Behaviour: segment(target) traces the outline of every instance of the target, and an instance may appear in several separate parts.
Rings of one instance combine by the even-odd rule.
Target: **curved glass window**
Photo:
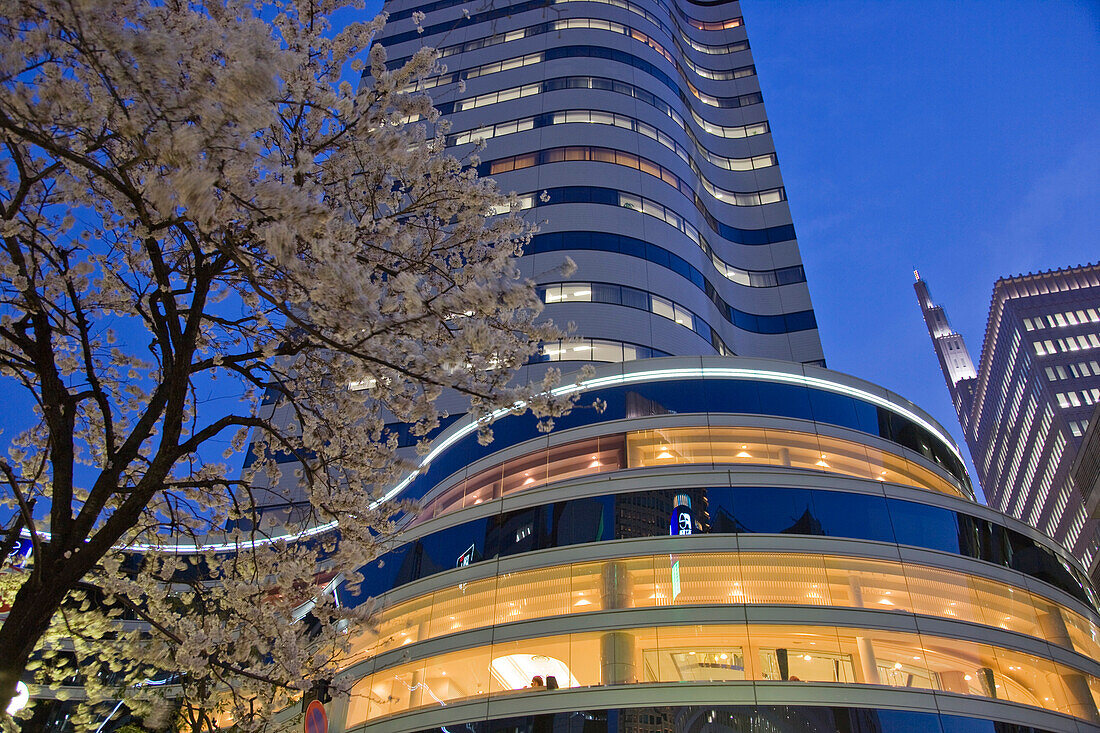
[[[718,308],[727,321],[745,331],[766,334],[775,334],[814,329],[817,324],[812,310],[773,315],[758,315],[735,309],[725,301],[711,282],[696,268],[678,255],[662,247],[637,239],[621,235],[598,232],[584,232],[569,231],[534,235],[524,250],[525,255],[572,249],[606,251],[641,258],[672,270],[688,280],[707,295]]]
[[[541,194],[525,194],[520,196],[518,210],[567,203],[588,203],[615,206],[655,218],[666,223],[682,232],[708,255],[715,269],[730,281],[746,287],[772,287],[805,282],[805,274],[802,265],[766,270],[750,270],[732,265],[721,259],[708,242],[695,227],[671,208],[645,197],[605,188],[576,186],[547,189]]]
[[[520,491],[576,477],[639,467],[702,464],[770,465],[804,469],[910,485],[960,497],[966,496],[962,490],[934,472],[898,455],[850,441],[812,433],[750,427],[676,427],[600,436],[540,450],[482,470],[442,491],[417,514],[416,524],[463,507],[472,506]]]
[[[694,27],[701,30],[712,31],[723,30],[736,27],[740,27],[743,23],[742,17],[737,17],[719,21],[703,21],[688,17],[688,22]]]
[[[681,40],[697,51],[712,55],[725,55],[745,50],[749,47],[747,40],[743,40],[724,44],[706,44],[690,37],[680,28],[675,16],[668,10],[668,15],[677,26],[678,36],[659,18],[631,0],[581,0],[623,8],[650,21],[664,32],[674,41],[682,53]],[[391,23],[412,17],[413,12],[422,12],[426,13],[462,4],[467,0],[438,0],[415,8],[410,8],[392,13],[388,19]],[[472,16],[464,22],[453,21],[424,28],[426,34],[436,29],[450,30],[457,27],[499,18],[502,14],[490,11]],[[543,8],[550,4],[559,4],[578,0],[535,0],[534,2],[516,3],[508,7],[512,14],[536,8]],[[729,28],[740,26],[741,18],[722,21]],[[381,40],[392,43],[395,36]],[[406,41],[415,38],[404,34]],[[698,22],[683,16],[690,23]],[[472,48],[479,48],[485,46],[479,45]]]
[[[882,496],[813,489],[766,487],[720,487],[646,491],[585,497],[506,512],[460,524],[405,543],[360,569],[367,592],[376,596],[412,581],[467,564],[543,549],[619,539],[670,536],[672,513],[680,496],[687,496],[693,509],[691,533],[752,533],[812,535],[897,543],[971,557],[1016,570],[1062,590],[1088,605],[1095,606],[1082,575],[1050,548],[1018,532],[979,518],[950,510]],[[620,447],[610,442],[569,460],[561,456],[553,468],[536,460],[525,468],[517,461],[507,484],[503,470],[491,469],[473,476],[439,497],[441,511],[447,511],[446,498],[478,504],[497,492],[515,492],[545,479],[545,474],[572,466],[579,472],[592,472],[583,462],[611,463],[620,458]],[[367,599],[341,588],[341,602],[352,607]]]
[[[1074,668],[1007,648],[923,634],[834,626],[727,624],[713,625],[645,627],[577,633],[500,642],[403,663],[363,678],[352,688],[346,727],[421,708],[436,707],[460,700],[530,694],[535,676],[543,685],[540,690],[651,683],[762,681],[877,685],[910,689],[935,690],[1014,702],[1095,721],[1100,680]]]
[[[553,112],[501,122],[475,129],[448,135],[446,139],[448,146],[484,141],[498,137],[557,124],[598,124],[609,125],[633,131],[655,140],[673,152],[698,173],[698,164],[685,148],[675,139],[661,130],[638,119],[627,115],[591,109],[574,109]],[[717,167],[731,171],[747,171],[776,166],[776,155],[771,153],[742,158],[719,155],[701,145],[690,129],[682,128],[688,134],[698,155]]]
[[[547,304],[571,302],[590,302],[620,305],[650,312],[668,319],[695,332],[713,345],[719,355],[734,355],[716,331],[701,317],[685,307],[666,298],[639,289],[607,283],[592,283],[570,282],[553,284],[540,284],[537,289],[540,299]],[[559,355],[574,340],[563,340],[550,346]],[[571,345],[574,351],[585,351],[584,346]],[[541,346],[542,354],[548,355],[548,345]],[[616,359],[592,359],[598,361],[619,361]]]
[[[925,428],[890,410],[843,394],[791,384],[739,379],[682,379],[642,382],[585,391],[585,400],[601,399],[607,407],[601,414],[590,410],[576,410],[555,420],[559,430],[648,415],[675,413],[702,413],[717,412],[759,414],[810,420],[836,425],[880,437],[913,451],[952,474],[969,494],[969,480],[961,461],[941,439]],[[478,443],[476,435],[470,434],[457,440],[432,459],[403,490],[402,497],[417,499],[452,475],[481,458],[524,441],[545,436],[539,432],[536,420],[529,415],[504,417],[495,424],[496,442],[487,446]]]
[[[582,731],[586,733],[636,733],[640,731],[667,733],[699,733],[701,721],[707,723],[704,729],[729,733],[806,733],[810,731],[883,731],[891,733],[1030,733],[1053,733],[1048,730],[1028,725],[980,718],[907,710],[804,705],[750,705],[738,706],[709,704],[688,706],[651,706],[613,709],[583,710],[469,721],[461,724],[464,733],[544,733],[548,731]],[[447,727],[425,729],[417,733],[452,733]],[[1011,716],[1012,710],[1003,714]]]
[[[601,362],[616,363],[671,355],[666,352],[633,343],[606,339],[572,338],[542,343],[538,354],[529,359],[527,363],[571,361]],[[733,353],[719,351],[719,347],[715,346],[717,353]],[[719,339],[715,343],[719,343],[725,348]]]
[[[564,146],[544,149],[523,154],[490,160],[478,166],[479,175],[494,175],[551,163],[567,161],[589,161],[609,163],[637,170],[660,179],[694,201],[694,190],[689,183],[678,176],[669,169],[641,156],[631,153],[610,148],[594,146]],[[736,206],[757,206],[785,201],[785,193],[782,187],[753,191],[737,192],[717,187],[704,176],[699,175],[698,179],[704,190],[721,202]],[[494,96],[504,92],[494,92]]]
[[[350,663],[410,644],[462,631],[503,624],[625,608],[703,605],[773,604],[805,606],[856,608],[965,620],[1032,636],[1077,652],[1090,659],[1100,659],[1100,628],[1085,616],[1017,586],[959,572],[906,562],[814,553],[713,553],[645,555],[569,564],[512,573],[451,586],[389,606],[377,614],[374,627],[353,641]]]
[[[521,210],[567,203],[587,203],[620,207],[658,219],[681,231],[707,254],[716,270],[730,280],[740,285],[751,287],[772,287],[805,281],[805,273],[801,265],[769,270],[750,270],[731,265],[720,258],[709,243],[693,225],[673,209],[648,198],[611,188],[588,186],[563,186],[520,195],[517,208]],[[737,241],[726,234],[743,234],[720,222],[703,206],[700,198],[696,196],[694,201],[713,231],[729,241]],[[768,237],[795,236],[791,227],[774,227],[773,231],[759,230],[760,241],[742,242],[737,243],[756,245],[770,243]]]

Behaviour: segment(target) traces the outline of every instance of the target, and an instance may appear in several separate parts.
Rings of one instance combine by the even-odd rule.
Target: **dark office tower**
[[[390,21],[379,41],[397,65],[424,44],[439,48],[448,73],[422,82],[453,127],[449,142],[457,155],[470,151],[474,141],[485,140],[480,171],[520,194],[531,219],[545,222],[524,254],[524,272],[541,285],[548,316],[561,325],[573,321],[578,327],[568,340],[543,346],[542,360],[616,362],[669,354],[737,354],[822,364],[821,346],[770,131],[743,23],[736,2],[702,13],[722,20],[704,20],[642,0],[595,2],[536,0],[477,2],[393,0],[385,5]],[[567,255],[578,264],[576,272],[564,278],[557,267]],[[425,12],[421,33],[413,26],[412,12]]]
[[[991,506],[1034,527],[1062,543],[1097,576],[1100,521],[1089,517],[1072,469],[1100,396],[1100,264],[999,279],[995,284],[980,360],[976,374],[960,336],[950,331],[941,308],[932,304],[926,284],[917,277],[916,291],[984,491]]]

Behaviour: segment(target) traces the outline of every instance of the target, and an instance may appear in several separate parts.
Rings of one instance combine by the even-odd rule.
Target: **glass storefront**
[[[471,721],[461,724],[463,733],[785,733],[835,733],[839,731],[867,731],[895,733],[1051,733],[1047,730],[1018,723],[916,711],[834,706],[768,705],[751,706],[696,705],[692,706],[663,706],[575,711]],[[445,728],[431,728],[418,733],[451,733]]]
[[[1024,653],[990,645],[920,634],[861,628],[804,625],[724,624],[648,627],[593,631],[501,642],[443,654],[390,667],[360,679],[352,689],[347,720],[348,729],[390,715],[474,698],[543,693],[548,690],[646,683],[690,684],[699,682],[748,683],[752,682],[861,684],[936,691],[1010,701],[1099,722],[1100,680],[1070,667]]]
[[[587,391],[582,395],[581,405],[590,404],[599,398],[606,406],[605,410],[577,409],[555,421],[557,431],[615,420],[676,413],[714,413],[766,415],[799,419],[843,427],[879,437],[913,451],[953,476],[968,498],[971,494],[969,480],[960,460],[944,442],[926,429],[898,413],[843,394],[798,385],[765,381],[709,378],[661,380]],[[467,466],[507,447],[545,436],[539,432],[536,421],[531,415],[505,417],[493,425],[497,439],[488,446],[480,445],[474,433],[459,439],[433,459],[402,492],[402,498],[419,499],[453,475],[462,475]],[[874,464],[873,456],[868,456],[868,463]]]
[[[931,470],[901,456],[852,441],[807,432],[751,427],[677,427],[599,436],[542,449],[481,470],[452,484],[426,503],[412,524],[417,524],[458,509],[563,480],[631,468],[656,466],[718,464],[780,466],[883,481],[924,488],[958,497],[967,497],[960,487]]]
[[[702,605],[760,604],[857,608],[918,614],[948,619],[965,620],[1046,640],[1094,659],[1100,659],[1100,628],[1083,615],[1022,588],[955,571],[897,561],[811,553],[773,553],[733,552],[649,555],[569,564],[514,573],[452,586],[399,603],[380,611],[371,632],[355,640],[352,661],[372,656],[419,641],[493,625],[626,608]]]
[[[933,549],[980,559],[1022,572],[1067,592],[1086,604],[1093,605],[1083,581],[1075,569],[1050,548],[1018,532],[977,517],[939,507],[881,496],[828,490],[770,487],[720,487],[647,491],[586,497],[496,514],[440,530],[397,547],[362,568],[364,590],[374,597],[412,581],[466,565],[541,549],[628,538],[669,536],[671,519],[679,497],[686,496],[692,505],[690,528],[691,534],[736,533],[796,534],[870,540]],[[341,602],[357,606],[365,597],[340,589]]]

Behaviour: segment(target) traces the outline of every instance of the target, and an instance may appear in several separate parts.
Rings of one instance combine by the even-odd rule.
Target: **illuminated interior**
[[[379,613],[374,631],[355,640],[352,660],[443,635],[500,624],[614,609],[683,605],[765,604],[858,608],[919,614],[949,619],[959,619],[1029,635],[1076,651],[1089,658],[1100,659],[1100,629],[1086,617],[1022,588],[954,571],[897,561],[806,553],[767,553],[735,552],[645,556],[576,563],[514,573],[449,587],[393,605]]]
[[[504,642],[444,654],[395,666],[362,678],[352,689],[347,722],[349,728],[384,716],[476,697],[522,694],[548,694],[544,686],[532,686],[528,672],[556,677],[551,687],[566,688],[649,683],[768,681],[881,685],[1001,699],[1094,720],[1100,695],[1100,680],[1064,665],[1003,647],[919,634],[846,627],[730,624],[632,628],[589,632]]]
[[[691,427],[635,431],[581,440],[539,450],[483,470],[457,482],[429,501],[416,518],[417,523],[469,506],[566,479],[630,468],[685,464],[725,464],[782,466],[902,484],[967,498],[959,487],[933,471],[901,456],[852,441],[804,432],[753,427]]]

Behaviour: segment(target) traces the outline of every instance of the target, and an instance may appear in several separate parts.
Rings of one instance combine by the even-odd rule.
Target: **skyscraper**
[[[975,369],[961,337],[948,327],[942,308],[933,304],[926,283],[917,276],[917,295],[982,486],[991,506],[1036,528],[1068,547],[1098,578],[1100,519],[1090,518],[1072,470],[1096,404],[1100,403],[1100,264],[998,279],[994,288],[979,366]]]
[[[569,339],[545,345],[526,373],[605,362],[578,390],[584,403],[601,399],[606,410],[578,409],[540,436],[531,417],[504,416],[489,447],[477,444],[476,425],[461,417],[436,437],[432,450],[390,493],[419,501],[421,508],[386,553],[363,569],[363,588],[336,590],[345,605],[377,599],[377,626],[355,642],[356,654],[343,673],[353,692],[329,717],[346,731],[617,731],[994,730],[1076,731],[1100,722],[1100,625],[1082,566],[1037,531],[976,504],[957,448],[938,425],[915,405],[874,385],[826,369],[739,4],[669,0],[534,0],[484,5],[456,0],[391,0],[383,44],[396,64],[426,43],[440,48],[449,69],[424,83],[452,125],[449,141],[460,155],[482,139],[481,171],[518,193],[530,216],[544,222],[521,260],[556,322],[577,324]],[[566,254],[578,265],[568,277],[558,267]]]
[[[480,171],[520,194],[533,219],[545,221],[525,255],[525,273],[542,285],[548,314],[557,323],[576,322],[577,330],[566,342],[545,345],[542,357],[549,361],[619,361],[666,354],[741,354],[820,364],[822,353],[791,218],[743,22],[735,4],[723,5],[717,21],[697,19],[678,9],[628,0],[591,3],[535,1],[486,4],[442,0],[430,3],[388,2],[389,24],[380,40],[397,65],[426,43],[438,48],[449,71],[422,82],[453,126],[449,141],[461,155],[477,140],[486,141]],[[566,254],[579,264],[576,276],[563,279],[557,267]],[[427,13],[419,31],[412,26],[412,13]]]

